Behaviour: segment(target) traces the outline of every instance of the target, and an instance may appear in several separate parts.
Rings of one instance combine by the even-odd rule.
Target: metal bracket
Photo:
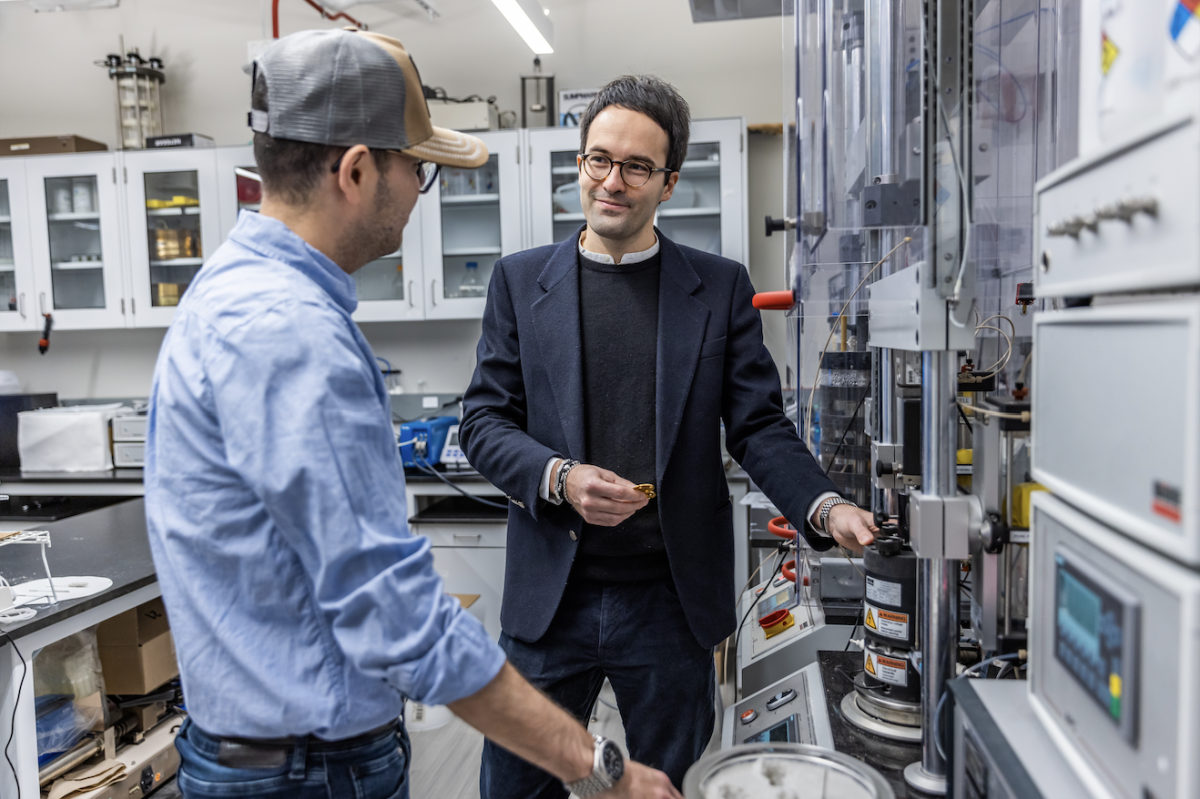
[[[894,444],[889,444],[872,441],[871,446],[872,480],[873,487],[877,489],[896,489],[901,487],[901,477],[903,473],[903,464],[902,447]]]
[[[974,496],[945,497],[927,494],[917,494],[911,497],[909,509],[910,517],[909,525],[911,544],[918,557],[936,559],[965,559],[969,557],[972,541],[978,542],[988,520],[979,498]]]

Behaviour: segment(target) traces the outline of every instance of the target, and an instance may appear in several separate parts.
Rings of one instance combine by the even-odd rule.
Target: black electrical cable
[[[860,605],[858,612],[855,618],[855,623],[850,633],[846,644],[843,651],[845,652],[849,650],[850,643],[853,636],[856,631],[858,626],[862,623],[863,607]]]
[[[755,598],[750,607],[742,618],[735,635],[734,646],[734,652],[736,656],[741,631],[745,624],[747,619],[758,603],[762,596],[773,581],[785,562],[788,546],[787,542],[782,542],[779,546],[776,551],[779,556],[779,561],[774,570],[768,579],[762,591]]]
[[[422,457],[419,461],[415,461],[419,470],[432,475],[446,484],[462,495],[479,503],[497,509],[507,510],[508,506],[505,504],[496,503],[471,494],[449,480],[429,465]]]
[[[824,471],[827,476],[843,446],[847,435],[855,422],[869,392],[869,389],[864,392],[844,430],[837,446],[833,454],[830,459],[829,464]]]
[[[956,402],[955,404],[959,414],[963,422],[967,427],[969,429],[971,429],[971,424],[969,419],[966,415],[963,407]]]
[[[28,671],[28,665],[12,637],[5,631],[3,634],[8,640],[21,661],[23,669],[22,674],[14,700],[14,707],[10,727],[10,734],[4,748],[4,755],[12,773],[17,788],[16,799],[21,799],[21,780],[8,753],[15,733],[17,710],[23,689],[23,685]]]

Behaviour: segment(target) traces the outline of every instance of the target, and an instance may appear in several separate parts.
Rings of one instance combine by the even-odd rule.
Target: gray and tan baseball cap
[[[483,142],[474,136],[432,125],[419,74],[402,44],[392,37],[349,29],[300,32],[281,39],[266,50],[253,64],[253,82],[266,81],[267,108],[250,111],[250,128],[276,138],[345,147],[361,144],[373,149],[398,150],[419,159],[453,167],[476,168],[485,163],[489,154]]]

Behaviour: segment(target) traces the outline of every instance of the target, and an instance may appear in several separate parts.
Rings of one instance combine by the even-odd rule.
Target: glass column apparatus
[[[162,135],[164,128],[160,86],[165,82],[162,59],[157,58],[143,59],[135,48],[122,59],[121,55],[109,54],[99,65],[107,67],[109,76],[114,85],[117,109],[118,139],[121,149],[144,149],[147,138]]]

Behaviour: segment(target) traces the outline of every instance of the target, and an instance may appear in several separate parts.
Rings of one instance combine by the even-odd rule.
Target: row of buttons
[[[793,689],[787,689],[770,698],[766,704],[766,708],[769,712],[775,710],[789,703],[795,699],[798,693]],[[742,725],[747,725],[753,722],[759,715],[757,711],[753,709],[748,709],[741,714],[740,718]]]
[[[1085,228],[1095,233],[1101,221],[1118,220],[1130,223],[1140,212],[1156,218],[1159,210],[1159,202],[1153,197],[1141,197],[1121,201],[1114,204],[1098,207],[1092,215],[1085,217],[1077,216],[1048,225],[1047,235],[1053,237],[1069,236],[1077,237]]]

